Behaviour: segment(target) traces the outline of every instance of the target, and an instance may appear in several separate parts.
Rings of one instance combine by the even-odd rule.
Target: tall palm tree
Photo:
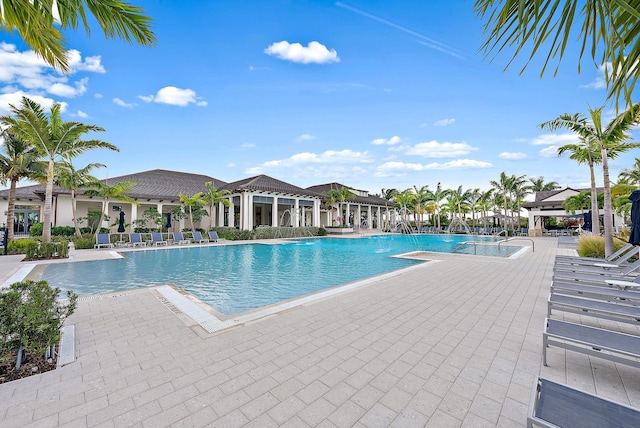
[[[614,158],[619,154],[634,148],[640,147],[639,143],[632,143],[626,142],[630,137],[629,132],[634,125],[640,123],[640,103],[636,103],[627,110],[620,114],[607,124],[603,130],[602,117],[603,107],[595,109],[589,109],[590,117],[590,123],[585,116],[576,116],[563,115],[552,121],[547,123],[550,129],[566,128],[576,133],[584,140],[596,145],[600,148],[603,174],[604,192],[604,206],[603,210],[604,220],[605,252],[607,257],[614,252],[613,235],[612,203],[608,162],[609,158]]]
[[[568,197],[562,204],[565,210],[573,214],[577,211],[584,212],[585,210],[590,208],[591,202],[591,195],[587,192],[582,192]]]
[[[529,178],[530,185],[529,186],[531,191],[534,192],[550,191],[553,190],[560,189],[561,186],[555,181],[545,182],[545,179],[542,175],[538,177],[533,177]]]
[[[405,223],[409,221],[408,214],[411,208],[415,196],[411,189],[405,189],[404,191],[400,192],[394,196],[394,202],[400,206],[401,213],[402,219]]]
[[[3,139],[2,150],[0,154],[0,184],[5,185],[9,182],[10,186],[8,202],[6,231],[8,240],[14,239],[14,221],[15,211],[16,191],[17,183],[24,178],[32,178],[43,175],[43,166],[38,153],[32,145],[19,138],[13,134],[5,130],[2,134]]]
[[[441,207],[442,203],[446,200],[448,195],[450,191],[449,189],[443,189],[440,182],[438,182],[435,190],[430,191],[430,197],[435,217],[435,221],[434,223],[438,229],[441,227],[440,216]]]
[[[345,186],[341,186],[338,188],[331,188],[329,191],[323,192],[327,197],[325,204],[327,207],[335,203],[339,204],[338,205],[338,209],[340,214],[340,223],[342,226],[346,226],[349,217],[349,213],[343,216],[342,213],[342,207],[346,200],[357,196],[352,192]]]
[[[203,194],[202,198],[205,203],[209,205],[210,210],[209,213],[209,229],[214,228],[213,223],[214,219],[213,214],[215,209],[215,205],[221,203],[226,206],[230,206],[231,202],[227,196],[231,194],[230,191],[225,189],[221,190],[216,189],[212,182],[206,182],[205,185],[207,188],[207,192]]]
[[[92,189],[84,190],[84,195],[102,197],[102,206],[101,213],[95,233],[95,238],[100,232],[101,226],[107,212],[108,202],[114,200],[128,202],[132,204],[137,204],[136,200],[126,195],[126,193],[130,193],[133,187],[137,183],[130,181],[121,181],[110,186],[106,180],[104,181],[98,181],[91,183]]]
[[[474,11],[482,18],[489,16],[484,28],[487,38],[481,47],[487,56],[492,56],[508,49],[514,49],[513,58],[507,66],[521,53],[528,57],[522,71],[531,63],[539,49],[549,49],[546,54],[541,73],[543,75],[551,58],[558,58],[557,72],[566,48],[568,39],[574,39],[572,31],[577,30],[582,43],[579,55],[579,62],[585,52],[590,53],[595,64],[611,64],[610,68],[605,69],[605,76],[609,92],[608,97],[618,99],[623,92],[626,97],[627,105],[632,105],[631,96],[640,75],[640,27],[637,22],[640,15],[640,5],[639,1],[603,0],[567,0],[562,2],[555,0],[474,0]],[[525,53],[527,49],[531,50],[530,54]]]
[[[52,195],[54,176],[54,168],[57,157],[74,157],[86,151],[97,148],[105,148],[119,152],[116,146],[101,140],[80,140],[80,137],[89,132],[100,132],[105,130],[97,125],[88,125],[78,122],[64,122],[61,117],[61,105],[57,103],[52,105],[48,116],[41,105],[24,96],[20,108],[10,105],[10,110],[15,116],[0,116],[0,122],[6,126],[18,137],[35,146],[40,155],[46,158],[48,162],[43,218],[43,242],[51,242],[51,223]]]
[[[153,46],[157,40],[151,29],[151,19],[144,15],[142,9],[120,0],[101,1],[87,0],[72,0],[18,1],[0,0],[0,25],[4,31],[16,31],[26,43],[31,48],[51,66],[65,72],[69,72],[68,56],[64,45],[65,39],[60,30],[71,29],[75,31],[81,21],[86,33],[90,34],[85,7],[95,18],[107,38],[113,39],[117,37],[130,43],[134,40],[142,46]]]
[[[423,217],[430,199],[430,193],[428,189],[428,185],[421,186],[420,188],[414,185],[415,192],[413,200],[413,206],[416,217],[416,227],[420,230],[424,221]]]
[[[525,174],[520,176],[512,176],[512,186],[511,193],[513,206],[513,210],[517,213],[517,229],[519,230],[521,226],[521,209],[527,195],[531,194],[531,187],[527,183]]]
[[[487,224],[488,213],[493,207],[493,189],[489,189],[489,190],[482,192],[478,201],[478,206],[481,211],[482,215],[483,226],[486,230]]]
[[[57,185],[70,190],[71,194],[71,201],[72,213],[76,237],[81,237],[81,232],[77,215],[77,203],[76,196],[80,188],[87,187],[100,181],[89,173],[94,169],[105,167],[105,165],[100,163],[91,163],[80,169],[76,169],[70,160],[65,160],[58,164],[55,181]]]
[[[196,230],[195,229],[194,224],[194,213],[202,208],[202,206],[206,203],[203,197],[203,192],[198,192],[191,196],[186,195],[181,192],[179,194],[180,202],[184,205],[185,211],[188,215],[192,231]]]
[[[479,188],[477,188],[468,190],[467,199],[471,213],[471,221],[472,225],[475,225],[475,217],[476,211],[479,207],[478,204],[482,195]]]
[[[507,223],[508,205],[510,200],[509,196],[511,193],[513,185],[513,180],[514,176],[508,176],[504,171],[500,173],[500,177],[498,181],[492,180],[489,182],[502,197],[502,202],[504,211],[503,222],[503,226],[507,229]]]
[[[629,184],[637,186],[640,186],[640,159],[636,157],[633,167],[629,169],[624,167],[619,174],[617,184]]]

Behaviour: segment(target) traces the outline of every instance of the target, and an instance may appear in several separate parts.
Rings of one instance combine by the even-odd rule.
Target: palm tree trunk
[[[604,189],[604,207],[603,211],[604,219],[605,256],[607,257],[614,253],[613,234],[612,206],[609,171],[608,167],[607,150],[603,144],[601,147],[603,173]]]
[[[8,204],[7,215],[7,222],[6,229],[5,233],[7,233],[7,242],[8,242],[14,239],[14,228],[15,206],[15,198],[17,182],[19,180],[12,179],[10,184],[10,188]]]
[[[101,214],[94,233],[94,239],[96,239],[97,241],[97,236],[100,232],[105,214],[108,205],[108,201],[105,197],[102,204]]]
[[[81,237],[81,233],[78,220],[77,219],[77,211],[75,194],[75,190],[71,189],[71,196],[72,212],[75,230],[75,233],[77,237]]]
[[[50,156],[48,164],[47,179],[45,194],[45,200],[43,212],[43,227],[42,242],[47,243],[51,241],[51,233],[52,199],[52,195],[54,175],[54,160],[53,156]]]
[[[595,173],[593,163],[589,164],[590,169],[591,191],[591,207],[592,215],[591,213],[592,225],[592,235],[595,229],[595,234],[600,235],[599,207],[598,209],[597,193]]]

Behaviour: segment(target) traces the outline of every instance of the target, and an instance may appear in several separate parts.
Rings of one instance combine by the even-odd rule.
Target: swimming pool
[[[293,240],[280,244],[243,244],[239,245],[179,247],[167,250],[125,252],[125,258],[86,262],[51,264],[46,266],[40,278],[64,290],[71,289],[81,295],[93,294],[159,284],[173,283],[211,306],[223,314],[230,315],[306,294],[413,265],[421,261],[391,256],[413,251],[428,251],[472,253],[475,246],[461,244],[470,240],[470,236],[404,235],[385,235],[354,239],[332,238]],[[501,246],[499,253],[496,246],[477,245],[476,252],[481,255],[481,250],[490,251],[491,255],[508,256],[521,247]],[[491,238],[475,237],[479,243]]]

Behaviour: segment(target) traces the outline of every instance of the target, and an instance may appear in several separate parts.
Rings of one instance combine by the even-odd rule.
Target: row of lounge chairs
[[[194,243],[200,244],[218,241],[219,237],[216,231],[208,231],[208,238],[204,238],[199,230],[191,233],[191,239],[185,237],[184,232],[173,232],[172,237],[174,238],[165,240],[162,233],[158,232],[150,232],[150,240],[143,240],[142,233],[128,233],[129,238],[128,242],[120,242],[116,241],[117,244],[130,247],[159,246],[166,246],[172,244],[182,245]],[[113,248],[114,244],[110,233],[98,234],[94,248]]]
[[[547,366],[547,347],[553,346],[622,364],[640,368],[640,335],[624,333],[615,330],[553,318],[554,314],[569,312],[601,320],[607,320],[640,326],[640,249],[628,244],[606,259],[564,256],[556,256],[543,334],[543,365]],[[560,427],[640,427],[640,410],[611,401],[538,376],[532,395],[527,422],[527,426]]]

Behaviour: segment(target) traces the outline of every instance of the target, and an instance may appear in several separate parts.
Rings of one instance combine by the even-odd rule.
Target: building
[[[132,231],[135,224],[142,219],[145,211],[153,208],[164,217],[181,204],[179,194],[193,195],[199,192],[207,193],[206,183],[210,181],[217,190],[229,190],[230,205],[220,203],[212,209],[204,206],[209,215],[194,225],[197,229],[225,226],[248,230],[263,226],[288,226],[292,227],[313,226],[330,226],[336,222],[337,205],[325,206],[326,197],[322,191],[342,185],[335,183],[313,186],[306,189],[263,175],[248,178],[230,183],[205,175],[156,169],[102,180],[107,185],[128,181],[135,183],[126,195],[137,203],[107,200],[106,213],[111,216],[112,221],[106,221],[102,224],[115,232],[117,225],[114,221],[120,212],[124,212],[127,231]],[[32,225],[41,221],[45,194],[44,186],[32,185],[17,188],[14,230],[16,234],[26,234]],[[349,200],[342,209],[349,213],[351,225],[355,219],[359,219],[358,225],[368,228],[380,228],[378,220],[393,209],[389,201],[369,195],[366,191],[350,189],[357,196]],[[52,225],[57,226],[73,226],[73,217],[70,189],[54,186],[52,206]],[[77,217],[86,218],[89,212],[102,210],[103,202],[102,198],[89,196],[80,191],[76,197]],[[9,190],[0,190],[0,213],[4,213],[4,224],[6,224]],[[185,219],[172,222],[172,230],[182,230],[186,225]],[[145,225],[152,228],[157,225]]]

